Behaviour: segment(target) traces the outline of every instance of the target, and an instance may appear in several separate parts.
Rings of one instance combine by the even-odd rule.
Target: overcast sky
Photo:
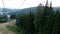
[[[12,8],[21,9],[31,7],[33,7],[37,6],[41,3],[44,5],[46,2],[46,0],[25,0],[25,1],[23,5],[20,7],[20,6],[23,2],[24,0],[3,0],[4,2],[5,7],[8,8]],[[52,5],[53,7],[57,7],[60,6],[60,0],[52,0]],[[0,0],[0,8],[4,7],[3,6],[2,0]],[[48,1],[50,2],[51,0]]]

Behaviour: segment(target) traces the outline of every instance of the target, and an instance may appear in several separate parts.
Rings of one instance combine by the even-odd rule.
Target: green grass
[[[10,25],[6,27],[11,31],[15,32],[17,34],[22,34],[22,30],[21,32],[20,29],[16,26],[15,26]]]

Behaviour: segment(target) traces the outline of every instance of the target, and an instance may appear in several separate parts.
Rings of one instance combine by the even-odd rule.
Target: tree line
[[[18,17],[17,20],[20,20],[18,21],[19,23],[16,22],[16,26],[18,26],[19,30],[20,28],[19,32],[22,31],[23,33],[21,34],[60,34],[60,26],[59,28],[60,24],[60,13],[58,9],[55,11],[54,11],[52,7],[52,3],[51,2],[49,7],[47,2],[45,6],[41,6],[41,3],[39,6],[38,5],[35,13],[32,13],[30,10],[29,14],[23,14]],[[45,8],[42,8],[43,7]]]

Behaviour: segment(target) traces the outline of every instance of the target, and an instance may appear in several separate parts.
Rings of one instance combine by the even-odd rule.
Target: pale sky
[[[20,9],[31,7],[35,7],[39,5],[41,3],[44,5],[46,2],[46,0],[25,0],[25,2],[23,3],[24,0],[3,0],[4,2],[5,8],[9,8]],[[60,0],[52,0],[52,5],[53,7],[57,7],[60,6]],[[0,0],[0,8],[4,7],[3,6],[2,0]],[[22,2],[23,4],[21,7]],[[48,1],[50,2],[51,0]]]

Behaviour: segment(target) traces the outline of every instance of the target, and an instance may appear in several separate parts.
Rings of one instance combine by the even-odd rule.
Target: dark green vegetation
[[[10,17],[11,20],[16,19],[16,14],[12,14]]]
[[[0,23],[4,23],[8,21],[8,19],[7,15],[4,16],[0,15]],[[10,17],[11,20],[16,19],[16,14],[12,14]]]
[[[8,17],[4,16],[0,16],[0,23],[3,23],[7,21],[6,17],[7,18]]]
[[[16,21],[16,25],[15,26],[17,26],[17,29],[14,29],[17,30],[17,32],[19,32],[18,34],[60,34],[60,11],[58,10],[56,12],[53,10],[53,8],[52,8],[52,3],[50,3],[50,7],[48,7],[48,3],[46,3],[46,6],[44,6],[44,8],[42,8],[43,6],[41,6],[41,4],[37,7],[36,12],[34,13],[30,11],[29,14],[22,14],[18,16],[18,15],[16,19],[17,21]],[[14,27],[11,28],[11,31]],[[18,30],[19,29],[19,30]]]

